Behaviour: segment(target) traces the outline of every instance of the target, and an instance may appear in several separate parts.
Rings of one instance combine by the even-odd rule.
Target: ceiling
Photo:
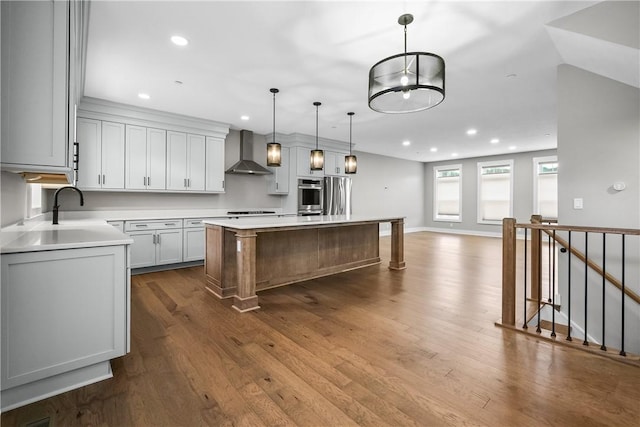
[[[249,129],[262,135],[272,132],[272,87],[278,87],[276,132],[315,135],[315,101],[323,102],[319,112],[319,137],[349,142],[349,123],[347,112],[354,111],[353,138],[356,150],[424,162],[556,148],[556,66],[563,62],[545,25],[597,3],[593,1],[491,1],[415,1],[202,1],[196,2],[174,1],[95,1],[91,3],[86,57],[85,96],[229,123],[232,129]],[[446,99],[439,106],[422,112],[390,115],[373,112],[367,105],[368,71],[377,61],[403,51],[403,29],[396,20],[403,13],[413,13],[415,20],[408,28],[408,50],[437,53],[446,60]],[[171,35],[180,35],[190,40],[187,46],[179,47],[170,42]],[[147,101],[137,97],[140,91],[151,95]],[[472,127],[478,131],[471,137],[465,132]]]

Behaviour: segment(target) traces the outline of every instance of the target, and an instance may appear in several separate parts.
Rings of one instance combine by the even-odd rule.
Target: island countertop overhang
[[[258,230],[295,227],[303,227],[307,226],[311,227],[334,226],[346,224],[351,224],[377,222],[392,222],[400,220],[404,220],[404,216],[383,216],[361,215],[319,215],[317,216],[293,216],[271,217],[259,217],[228,219],[208,219],[203,221],[205,225],[212,225],[219,226],[230,229],[243,230]]]

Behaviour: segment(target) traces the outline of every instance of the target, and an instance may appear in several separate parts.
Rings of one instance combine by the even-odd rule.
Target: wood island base
[[[328,222],[296,224],[286,222],[281,226],[267,226],[251,228],[240,228],[232,221],[218,221],[225,224],[206,224],[206,247],[205,270],[208,291],[220,299],[234,297],[233,307],[242,313],[260,308],[256,292],[263,290],[378,264],[380,263],[379,250],[379,222],[392,222],[392,258],[389,264],[389,269],[400,270],[405,268],[403,257],[403,219],[377,220],[337,223]]]

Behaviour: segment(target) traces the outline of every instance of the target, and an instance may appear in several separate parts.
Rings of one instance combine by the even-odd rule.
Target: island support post
[[[391,221],[391,258],[389,264],[389,269],[396,270],[402,270],[406,268],[406,264],[404,260],[404,220],[401,218],[396,220]]]

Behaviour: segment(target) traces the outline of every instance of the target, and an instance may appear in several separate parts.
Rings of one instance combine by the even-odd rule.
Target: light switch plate
[[[573,201],[573,208],[577,210],[582,209],[583,209],[583,199],[581,198],[574,198]]]

